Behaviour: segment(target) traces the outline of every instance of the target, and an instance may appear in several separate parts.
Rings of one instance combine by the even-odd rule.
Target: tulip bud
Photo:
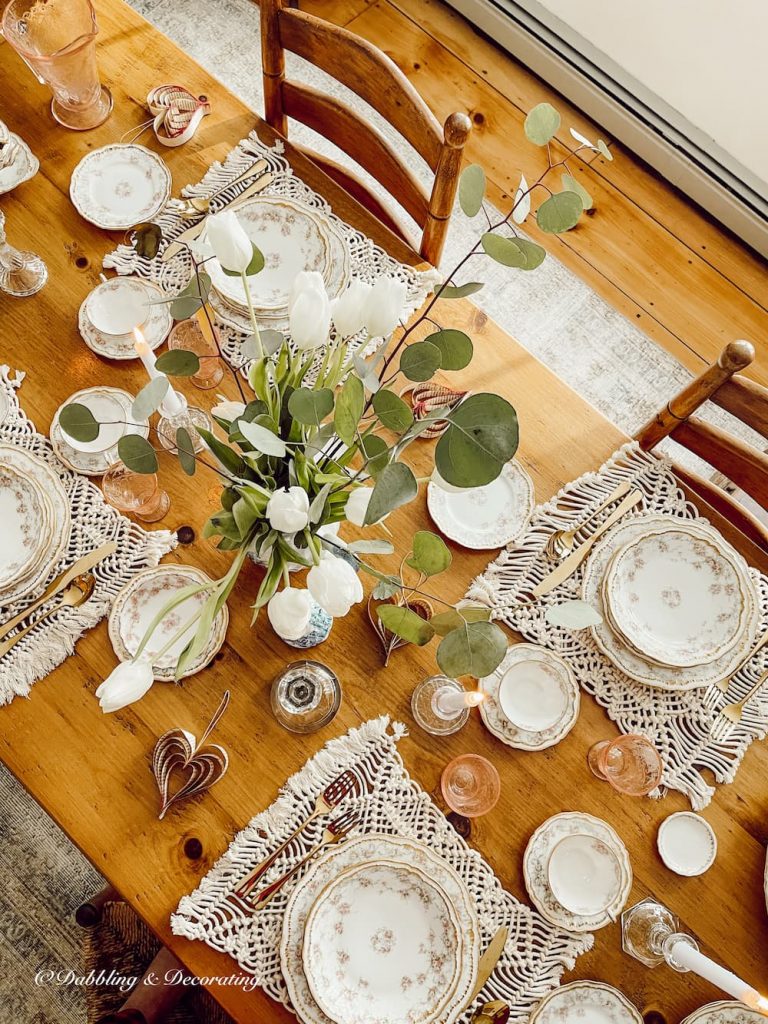
[[[365,326],[372,337],[388,337],[398,324],[404,307],[406,296],[406,286],[404,282],[392,277],[380,277],[374,284],[366,302],[365,311]]]
[[[151,687],[154,681],[154,675],[151,663],[145,655],[137,659],[125,661],[118,665],[95,691],[104,714],[118,711],[143,697]]]
[[[308,629],[314,605],[314,601],[308,590],[287,587],[275,593],[268,603],[267,608],[268,617],[274,630],[282,639],[295,641],[304,636]]]
[[[292,486],[274,492],[267,503],[266,510],[266,515],[271,527],[281,532],[293,534],[306,528],[309,523],[309,498],[306,491],[302,487]]]
[[[353,489],[348,496],[345,506],[344,512],[347,520],[361,528],[365,523],[365,518],[373,491],[371,487],[360,486]]]
[[[220,419],[231,423],[238,419],[244,412],[246,407],[244,403],[225,399],[224,396],[218,395],[221,401],[211,409],[212,414]]]
[[[343,617],[348,613],[354,603],[360,602],[363,598],[363,588],[358,576],[354,569],[344,560],[324,551],[321,555],[319,564],[311,568],[307,576],[307,586],[314,600],[332,617]]]
[[[295,280],[289,304],[289,328],[291,337],[299,349],[303,351],[313,350],[326,343],[330,330],[331,306],[322,277],[319,272],[300,272]]]
[[[253,257],[253,244],[233,211],[225,211],[208,217],[205,230],[205,240],[210,246],[223,269],[235,273],[241,274],[247,269]]]
[[[332,319],[339,335],[343,338],[347,338],[361,330],[365,326],[366,316],[366,304],[372,290],[372,286],[358,279],[354,279],[343,293],[332,303]]]

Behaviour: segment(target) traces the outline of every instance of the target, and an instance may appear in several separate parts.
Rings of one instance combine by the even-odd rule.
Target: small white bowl
[[[682,876],[691,877],[703,874],[713,865],[717,852],[717,838],[712,828],[704,818],[692,812],[684,811],[672,814],[663,821],[657,834],[657,846],[663,862],[669,869]]]
[[[102,334],[117,336],[129,334],[134,328],[142,326],[146,321],[149,314],[149,294],[141,279],[116,277],[105,281],[92,291],[86,301],[86,313],[91,324]]]
[[[549,886],[556,900],[567,910],[579,915],[590,916],[604,912],[618,898],[622,883],[622,869],[619,859],[614,850],[601,840],[585,834],[572,834],[561,839],[552,850],[547,867]]]

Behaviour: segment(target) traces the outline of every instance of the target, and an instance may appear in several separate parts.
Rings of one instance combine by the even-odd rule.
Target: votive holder
[[[7,242],[5,231],[5,216],[0,210],[0,290],[14,297],[27,297],[35,294],[43,288],[48,279],[48,270],[43,260],[36,254],[30,251],[16,249]]]
[[[498,771],[486,758],[475,754],[465,754],[456,758],[447,765],[441,776],[441,792],[446,803],[452,811],[469,819],[482,816],[494,808],[500,797],[501,783]]]
[[[317,661],[306,660],[289,664],[273,681],[271,692],[271,707],[277,721],[288,731],[304,734],[315,732],[329,723],[338,712],[341,702],[341,687],[338,677],[331,669]]]
[[[103,493],[109,503],[120,511],[130,513],[145,522],[154,522],[163,518],[168,512],[170,505],[170,499],[167,493],[159,486],[156,474],[140,474],[128,469],[121,461],[109,466],[102,480]]]
[[[179,412],[169,413],[167,407],[160,406],[160,417],[157,427],[157,434],[162,447],[173,454],[177,452],[176,436],[179,429],[185,429],[189,435],[193,451],[196,455],[203,450],[204,444],[197,427],[210,430],[212,425],[209,415],[203,410],[195,406],[190,406],[184,396],[176,392],[177,397],[181,400],[182,408]]]
[[[450,735],[460,730],[468,721],[470,708],[476,706],[482,702],[486,695],[479,691],[466,691],[458,681],[443,675],[437,675],[428,678],[419,683],[414,690],[411,699],[411,708],[415,720],[420,727],[432,735],[439,736]]]
[[[609,783],[617,792],[631,796],[646,796],[659,786],[663,772],[663,763],[661,757],[653,744],[647,737],[637,734],[626,734],[615,739],[599,741],[590,748],[587,757],[589,768],[596,777]]]

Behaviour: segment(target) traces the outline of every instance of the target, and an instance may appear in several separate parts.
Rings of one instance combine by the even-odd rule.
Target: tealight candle
[[[166,377],[164,373],[156,368],[156,358],[139,328],[134,328],[133,332],[135,339],[134,348],[151,379]],[[162,403],[162,410],[170,418],[181,415],[186,407],[186,403],[170,384]]]
[[[478,706],[487,697],[482,691],[458,691],[451,687],[447,686],[441,688],[434,693],[432,699],[434,708],[438,714],[449,717],[461,713],[464,709]]]

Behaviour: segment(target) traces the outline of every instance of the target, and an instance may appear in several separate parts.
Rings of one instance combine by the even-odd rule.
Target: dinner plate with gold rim
[[[11,466],[0,462],[0,545],[0,591],[8,589],[31,574],[42,558],[49,540],[46,527],[47,509],[44,495],[37,483]]]
[[[87,312],[88,296],[79,307],[78,325],[81,336],[88,347],[97,354],[113,360],[128,360],[138,358],[135,348],[135,338],[133,333],[118,335],[106,334],[96,328],[90,320]],[[163,301],[166,297],[162,289],[151,281],[141,281],[148,294],[149,314],[141,329],[142,333],[150,349],[154,350],[160,346],[170,331],[173,322],[170,311],[170,304]]]
[[[304,972],[303,957],[304,933],[308,916],[318,896],[342,871],[353,866],[382,860],[414,866],[432,879],[447,896],[457,917],[463,944],[460,960],[460,973],[455,992],[441,1013],[439,1024],[452,1024],[462,1012],[470,997],[477,975],[479,961],[480,931],[474,902],[465,884],[453,867],[426,845],[401,836],[375,834],[352,838],[330,850],[312,864],[290,894],[284,914],[280,950],[281,967],[291,1001],[299,1018],[306,1024],[335,1024],[319,1007],[311,992]]]
[[[60,461],[69,468],[84,475],[95,476],[103,475],[118,458],[117,444],[122,436],[133,434],[146,438],[149,434],[149,424],[147,420],[137,421],[132,415],[131,411],[134,398],[128,391],[104,386],[97,386],[74,393],[57,410],[51,423],[50,436],[51,443]],[[62,409],[74,401],[89,407],[100,424],[99,438],[88,445],[73,446],[60,424],[59,419]]]
[[[703,665],[687,668],[660,665],[647,660],[627,645],[611,625],[602,596],[602,582],[612,557],[623,545],[656,529],[664,529],[669,525],[670,517],[658,513],[627,519],[616,526],[597,543],[585,566],[582,587],[582,598],[601,613],[603,621],[590,628],[591,635],[600,649],[613,664],[626,675],[651,687],[673,691],[682,691],[705,686],[730,676],[751,648],[760,623],[760,608],[756,590],[751,578],[747,599],[748,604],[745,631],[735,646],[721,657]],[[708,525],[698,523],[699,530],[711,529]]]
[[[438,1020],[457,985],[460,968],[461,946],[459,926],[446,894],[425,873],[408,864],[378,860],[369,864],[359,864],[341,874],[317,897],[307,920],[302,954],[306,979],[317,1004],[336,1024],[425,1024]]]
[[[623,993],[613,987],[597,981],[584,980],[570,983],[557,988],[542,1000],[535,1008],[530,1017],[529,1024],[563,1024],[570,1021],[583,1021],[587,1024],[643,1024],[643,1017],[637,1009]]]
[[[611,617],[623,639],[633,648],[657,663],[690,668],[711,661],[732,649],[744,631],[748,600],[749,576],[746,566],[730,545],[712,531],[709,536],[682,520],[628,542],[613,557],[605,576],[603,591]]]
[[[741,1002],[737,1001],[723,1001],[711,1002],[701,1007],[685,1018],[682,1024],[758,1024],[765,1021],[765,1017],[756,1011],[751,1009]]]

